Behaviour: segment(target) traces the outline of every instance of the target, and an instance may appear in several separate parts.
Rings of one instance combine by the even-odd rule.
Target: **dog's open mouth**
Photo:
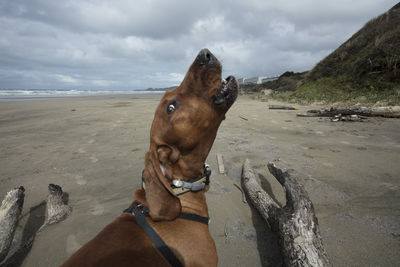
[[[238,84],[234,76],[230,76],[228,77],[222,81],[221,86],[217,92],[214,97],[214,104],[218,106],[224,105],[224,106],[228,108],[233,104],[237,97],[238,93]]]

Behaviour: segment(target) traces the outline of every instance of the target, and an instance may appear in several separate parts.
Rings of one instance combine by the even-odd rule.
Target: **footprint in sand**
[[[75,235],[72,234],[68,236],[66,242],[66,251],[68,255],[71,255],[81,247],[81,244],[78,243]]]
[[[346,141],[340,141],[341,144],[350,145],[350,142]]]
[[[77,175],[76,174],[75,179],[78,185],[85,185],[87,184],[87,180],[83,179],[83,176],[79,175]]]
[[[358,138],[369,138],[367,136],[357,135],[355,136]]]
[[[88,141],[88,144],[92,144],[96,141],[93,139],[92,139]]]
[[[327,163],[325,162],[321,164],[324,166],[328,167],[332,167],[335,166],[331,163]]]
[[[91,204],[89,210],[91,214],[96,216],[101,215],[104,213],[104,209],[105,210],[103,205],[99,204],[96,202]]]
[[[94,163],[98,162],[98,158],[96,158],[93,154],[90,158],[91,162]]]
[[[82,148],[79,148],[78,151],[78,153],[82,154],[87,152],[86,151],[86,150]]]
[[[114,129],[121,126],[122,122],[120,119],[116,121],[117,122],[113,124],[110,129],[111,130],[113,131]]]

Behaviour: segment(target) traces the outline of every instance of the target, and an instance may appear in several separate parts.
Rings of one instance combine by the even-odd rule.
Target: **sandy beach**
[[[211,187],[207,197],[211,220],[210,229],[217,246],[220,266],[278,266],[282,264],[276,237],[268,228],[255,209],[243,202],[241,193],[234,184],[240,185],[241,168],[245,158],[249,158],[263,187],[281,204],[285,204],[285,196],[282,188],[269,173],[266,166],[268,161],[279,160],[289,167],[297,170],[309,178],[301,180],[314,203],[324,244],[333,266],[398,266],[400,258],[400,119],[371,118],[363,122],[332,122],[327,118],[298,118],[295,113],[316,107],[298,106],[300,111],[268,110],[268,103],[253,100],[246,96],[239,96],[221,126],[208,160],[213,171]],[[17,266],[58,266],[76,250],[116,217],[131,203],[133,190],[140,186],[141,172],[144,166],[144,156],[149,144],[149,133],[154,111],[162,95],[125,95],[118,96],[76,97],[0,102],[0,199],[12,188],[22,185],[26,188],[23,216],[15,238],[25,240],[44,223],[45,201],[48,194],[47,185],[53,183],[60,185],[66,193],[66,199],[73,210],[71,215],[64,221],[46,228],[36,236],[32,248],[20,256]],[[216,159],[217,153],[222,153],[227,174],[219,174]]]

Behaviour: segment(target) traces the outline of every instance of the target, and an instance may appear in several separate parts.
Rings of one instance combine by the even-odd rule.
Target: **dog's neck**
[[[181,213],[190,214],[195,214],[204,217],[208,217],[208,211],[205,194],[203,190],[196,192],[189,192],[182,195],[178,196],[181,204]],[[133,196],[136,202],[140,203],[148,207],[146,199],[145,192],[143,189],[139,189],[134,192]]]
[[[179,195],[178,197],[181,203],[181,207],[182,207],[181,213],[192,214],[194,214],[205,217],[208,217],[208,210],[206,200],[205,193],[204,189],[200,191],[194,192],[189,192]],[[203,165],[204,167],[204,162],[202,165],[201,163],[202,169],[197,172],[201,173],[205,171]],[[183,179],[186,180],[191,180],[189,179]]]
[[[201,191],[197,192],[190,192],[183,194],[177,197],[180,199],[180,200],[182,208],[181,213],[190,214],[195,214],[204,217],[208,217],[208,210],[206,202],[205,192],[204,191]]]

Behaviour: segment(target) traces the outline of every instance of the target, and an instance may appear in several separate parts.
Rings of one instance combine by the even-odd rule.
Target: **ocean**
[[[111,95],[134,94],[155,94],[164,93],[164,91],[137,90],[96,90],[92,89],[88,90],[72,89],[0,89],[0,101],[20,101],[37,99],[48,98],[63,97],[86,96]]]

